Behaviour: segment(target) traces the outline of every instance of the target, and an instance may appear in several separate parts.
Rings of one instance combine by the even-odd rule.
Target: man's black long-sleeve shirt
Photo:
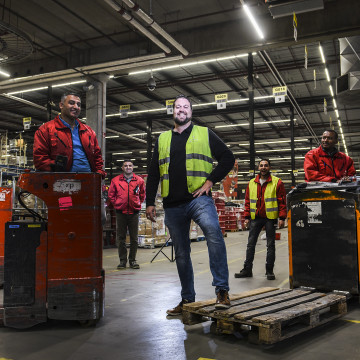
[[[194,199],[193,195],[188,192],[186,170],[186,144],[193,127],[193,123],[189,127],[184,130],[181,134],[177,132],[173,131],[170,149],[169,180],[169,195],[163,199],[163,208],[174,207],[190,201]],[[209,143],[212,155],[219,163],[207,178],[214,184],[224,178],[230,171],[233,168],[235,160],[233,154],[219,137],[209,129]],[[157,139],[148,175],[146,189],[146,206],[153,206],[155,203],[155,199],[160,179],[158,144]]]

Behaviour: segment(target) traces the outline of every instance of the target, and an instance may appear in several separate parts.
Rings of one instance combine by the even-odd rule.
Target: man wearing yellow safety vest
[[[245,220],[244,224],[247,228],[250,221],[249,234],[246,255],[246,259],[244,263],[244,267],[239,273],[235,273],[235,278],[253,277],[252,270],[256,244],[259,234],[265,225],[267,244],[266,269],[266,275],[268,280],[274,280],[275,276],[273,271],[275,259],[275,227],[278,219],[278,227],[282,229],[287,215],[286,208],[286,194],[283,182],[278,178],[270,174],[270,160],[266,159],[261,159],[258,167],[259,173],[254,179],[250,180],[246,191],[245,200],[245,213],[244,211]]]
[[[183,95],[179,95],[175,100],[173,106],[174,128],[161,134],[157,140],[148,174],[146,192],[146,212],[148,219],[155,221],[156,213],[154,204],[159,182],[161,180],[161,193],[165,215],[165,223],[169,230],[172,241],[174,245],[176,262],[182,290],[181,295],[182,299],[176,307],[166,312],[169,316],[181,315],[183,303],[195,302],[194,275],[190,254],[191,242],[189,237],[190,223],[192,219],[198,224],[204,233],[207,242],[211,271],[217,299],[215,307],[219,309],[230,307],[227,258],[225,244],[219,224],[218,217],[211,194],[211,187],[227,175],[233,167],[235,159],[232,153],[224,143],[210,129],[192,124],[192,106],[189,99]],[[219,164],[213,170],[212,161],[213,156]]]

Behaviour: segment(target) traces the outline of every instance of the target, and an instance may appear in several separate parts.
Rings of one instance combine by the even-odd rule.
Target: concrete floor
[[[116,249],[104,249],[104,266],[106,273],[106,302],[105,317],[93,328],[83,328],[76,322],[51,321],[23,331],[0,327],[0,359],[23,360],[47,359],[52,360],[105,360],[124,359],[149,360],[164,359],[179,360],[186,359],[197,360],[201,358],[223,360],[244,359],[248,360],[255,359],[329,360],[333,359],[360,360],[360,304],[356,301],[350,304],[348,315],[331,323],[297,336],[271,347],[250,344],[244,339],[231,335],[215,335],[210,333],[210,322],[189,326],[184,326],[179,318],[167,319],[165,310],[174,307],[180,300],[180,288],[175,263],[171,263],[161,253],[152,264],[150,261],[159,249],[138,249],[138,260],[141,270],[116,270],[118,259]],[[288,289],[288,260],[287,229],[282,229],[280,240],[276,242],[277,248],[277,256],[275,269],[276,281],[266,281],[264,267],[266,250],[265,241],[259,239],[254,264],[254,277],[249,279],[235,279],[233,274],[241,269],[243,264],[248,232],[229,233],[225,240],[227,245],[231,293],[236,293],[265,286],[279,286]],[[205,300],[214,297],[209,269],[206,242],[192,242],[192,256],[195,274],[195,282],[197,293],[197,300]],[[170,257],[170,246],[164,250]]]

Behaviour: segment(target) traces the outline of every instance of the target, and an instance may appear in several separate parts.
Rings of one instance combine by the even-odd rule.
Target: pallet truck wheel
[[[87,328],[91,327],[96,326],[96,325],[99,321],[99,319],[93,319],[89,320],[79,320],[80,325],[85,328]]]

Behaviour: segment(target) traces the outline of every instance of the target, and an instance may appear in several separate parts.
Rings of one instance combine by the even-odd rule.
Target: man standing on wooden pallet
[[[174,308],[167,311],[167,315],[181,315],[183,304],[195,301],[194,276],[190,254],[191,242],[189,236],[191,218],[199,225],[203,232],[207,241],[210,263],[210,268],[217,297],[215,308],[222,309],[230,307],[226,247],[219,224],[218,217],[211,194],[211,187],[227,175],[234,165],[234,156],[225,144],[210,129],[192,124],[192,106],[189,99],[183,95],[179,95],[175,100],[173,105],[174,129],[165,132],[160,135],[154,149],[154,153],[148,174],[146,197],[146,214],[151,221],[155,221],[156,213],[154,204],[159,181],[161,179],[161,192],[165,214],[165,223],[169,230],[174,246],[177,267],[182,289],[181,293],[182,301]],[[218,162],[217,167],[213,170],[212,160],[213,156]]]
[[[266,159],[262,159],[258,164],[259,174],[253,179],[248,184],[245,197],[245,213],[244,211],[245,220],[244,224],[247,228],[250,221],[249,234],[246,255],[246,259],[244,263],[244,267],[239,273],[235,273],[235,278],[253,277],[252,270],[256,244],[259,234],[265,225],[267,243],[266,274],[268,280],[274,280],[275,276],[273,271],[275,259],[275,226],[278,219],[278,228],[283,228],[287,214],[286,207],[286,194],[283,182],[278,178],[270,174],[270,160]]]

